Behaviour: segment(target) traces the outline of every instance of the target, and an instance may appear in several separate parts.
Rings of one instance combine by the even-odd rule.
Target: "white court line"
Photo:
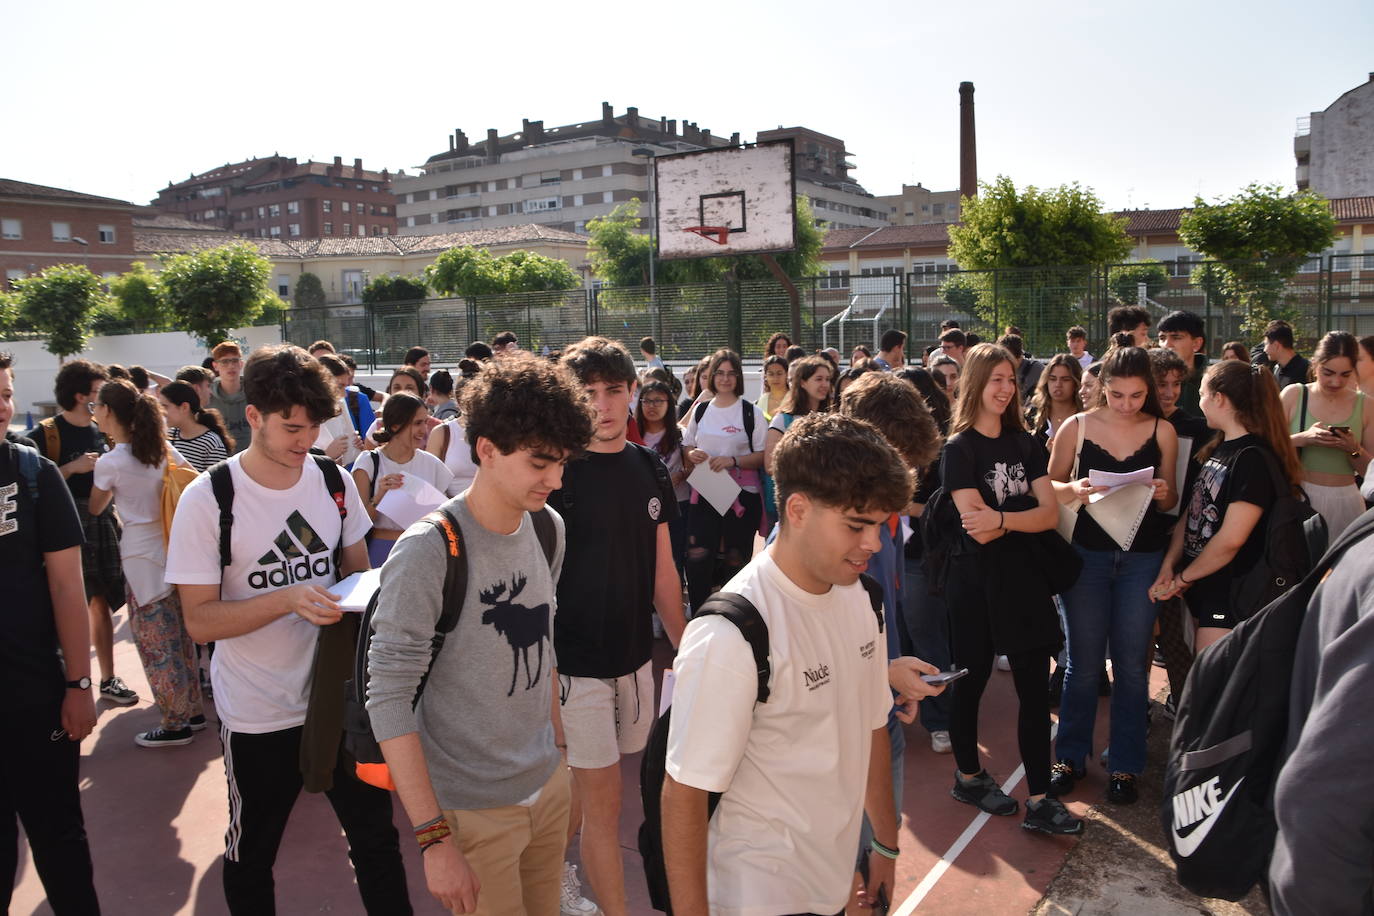
[[[986,812],[980,812],[898,908],[890,916],[911,916],[961,853],[967,848],[977,834],[992,816]],[[1025,769],[1022,763],[1001,787],[1004,793],[1010,794],[1024,777]],[[1058,727],[1057,721],[1051,729],[1051,743],[1056,739]]]

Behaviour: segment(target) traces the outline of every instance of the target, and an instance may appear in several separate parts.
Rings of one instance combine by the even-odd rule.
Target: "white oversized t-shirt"
[[[453,475],[443,462],[428,452],[417,449],[410,461],[402,465],[388,457],[382,447],[359,455],[350,470],[360,470],[375,484],[373,479],[374,467],[380,467],[380,477],[396,474],[413,477],[428,483],[441,493],[451,496],[450,490],[453,482]],[[376,518],[375,528],[383,530],[398,530],[401,526],[379,511]]]
[[[859,583],[815,596],[797,587],[773,561],[770,549],[758,555],[724,587],[751,600],[768,626],[771,670],[769,701],[756,706],[757,676],[751,649],[735,625],[716,616],[699,617],[688,623],[674,667],[675,685],[665,771],[681,784],[723,794],[708,830],[708,892],[712,913],[722,916],[774,916],[779,913],[838,913],[847,903],[862,816],[873,730],[884,728],[893,702],[886,675],[886,652],[867,590]]]
[[[757,451],[763,451],[768,422],[757,405],[740,398],[727,408],[717,407],[713,398],[703,413],[699,423],[695,418],[697,407],[693,406],[688,424],[683,432],[683,444],[688,448],[699,448],[712,457],[742,457]],[[752,443],[745,433],[743,415],[745,409],[752,411],[754,415]],[[750,492],[758,492],[758,486],[753,485],[743,488]]]
[[[302,582],[331,587],[336,581],[331,555],[340,541],[340,518],[321,471],[313,458],[306,461],[297,485],[285,490],[269,489],[253,481],[241,467],[242,453],[228,459],[234,490],[231,565],[220,570],[218,510],[209,475],[204,473],[183,491],[177,509],[167,559],[166,578],[169,583],[189,585],[219,585],[222,601],[241,601]],[[252,632],[217,640],[211,670],[217,713],[231,732],[262,734],[303,724],[309,695],[309,677],[320,629],[292,612]],[[342,542],[346,546],[361,541],[372,525],[350,475],[341,467],[347,513]]]
[[[164,577],[166,550],[163,535],[161,505],[165,459],[152,467],[135,458],[129,443],[120,443],[98,457],[93,474],[93,487],[113,493],[123,527],[120,539],[121,567],[138,605],[147,605],[167,595],[171,589]],[[176,464],[187,465],[185,458],[174,449],[169,448],[171,460]]]

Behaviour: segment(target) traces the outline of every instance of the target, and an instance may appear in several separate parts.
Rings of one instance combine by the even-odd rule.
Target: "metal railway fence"
[[[470,341],[489,340],[501,331],[514,331],[524,348],[537,352],[558,350],[589,333],[616,338],[633,347],[642,336],[654,336],[664,360],[689,362],[726,345],[750,360],[758,360],[769,335],[791,328],[789,293],[775,280],[585,289],[449,299],[288,309],[282,316],[283,340],[304,346],[324,338],[365,366],[398,365],[409,346],[426,346],[438,364],[454,365]],[[1063,350],[1068,326],[1083,325],[1095,353],[1106,344],[1108,310],[1136,299],[1113,288],[1115,272],[1138,263],[967,271],[919,271],[901,274],[810,277],[795,280],[801,317],[801,346],[809,351],[825,346],[838,347],[846,360],[857,343],[875,348],[883,331],[897,327],[909,333],[909,356],[936,342],[941,322],[950,319],[987,340],[994,340],[1008,324],[1020,327],[1028,350],[1042,356]],[[1328,329],[1374,335],[1374,254],[1334,255],[1311,259],[1277,289],[1277,309],[1290,318],[1306,350]],[[1241,331],[1242,310],[1216,286],[1212,262],[1164,262],[1165,281],[1148,289],[1145,304],[1156,320],[1172,309],[1185,309],[1201,315],[1208,329],[1208,350],[1217,356],[1226,340],[1254,341]],[[1231,265],[1236,270],[1262,270],[1263,264]]]

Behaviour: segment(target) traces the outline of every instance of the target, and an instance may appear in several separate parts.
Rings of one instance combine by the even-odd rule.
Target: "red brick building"
[[[58,264],[69,263],[86,265],[95,275],[110,277],[127,271],[135,258],[133,218],[142,208],[130,202],[8,179],[0,179],[0,276],[6,289],[14,279],[21,279]]]
[[[344,165],[340,156],[332,164],[274,156],[225,165],[167,186],[152,203],[160,212],[177,215],[209,227],[222,228],[250,238],[366,237],[395,235],[397,224],[390,172],[364,170],[361,159],[354,159],[352,167]]]

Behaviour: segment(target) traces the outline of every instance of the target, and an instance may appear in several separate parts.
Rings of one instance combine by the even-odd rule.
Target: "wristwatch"
[[[77,680],[66,681],[66,687],[71,688],[84,690],[92,687],[92,681],[89,676],[85,676]]]

